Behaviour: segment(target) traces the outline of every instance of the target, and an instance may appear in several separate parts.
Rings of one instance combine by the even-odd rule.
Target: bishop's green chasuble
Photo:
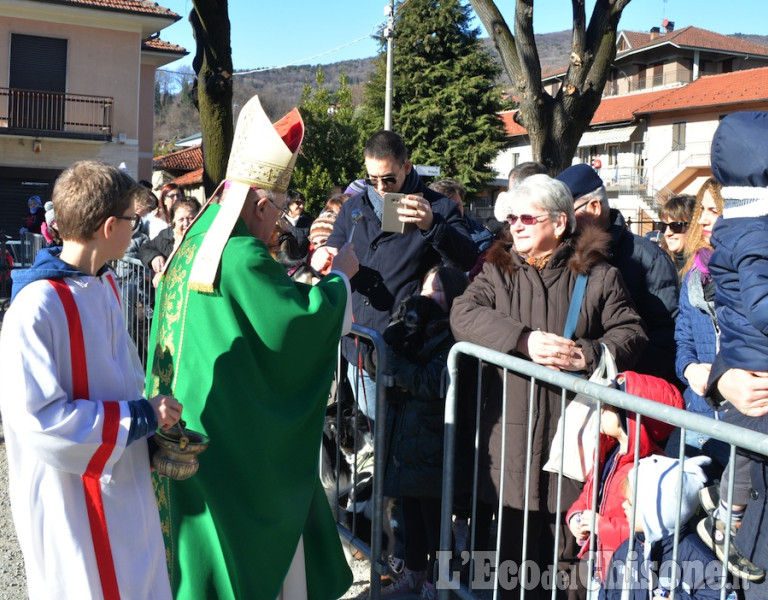
[[[339,598],[353,581],[342,551],[336,527],[318,475],[319,451],[326,405],[346,303],[346,284],[334,273],[313,287],[291,281],[261,241],[252,237],[240,219],[225,246],[214,292],[210,294],[188,290],[189,271],[203,238],[220,207],[210,204],[188,233],[172,260],[158,289],[148,362],[147,397],[161,393],[173,395],[181,401],[187,427],[210,436],[210,447],[199,457],[200,469],[192,478],[179,482],[155,476],[173,592],[176,599],[217,599],[272,600],[278,595],[301,535],[304,539],[307,586],[310,600]]]

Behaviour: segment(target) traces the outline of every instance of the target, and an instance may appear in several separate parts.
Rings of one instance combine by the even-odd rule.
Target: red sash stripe
[[[85,500],[102,590],[105,600],[119,600],[120,597],[104,508],[100,480],[104,468],[115,447],[119,428],[120,411],[118,402],[104,402],[104,423],[102,429],[102,443],[92,457],[82,478],[85,495]],[[89,390],[84,338],[78,309],[70,289],[62,279],[51,279],[50,282],[59,296],[65,311],[69,331],[74,397],[80,399],[89,399]],[[117,293],[114,282],[110,279],[113,289]]]
[[[121,306],[121,297],[113,277],[112,273],[108,273],[107,278],[114,292],[118,302],[118,305]]]

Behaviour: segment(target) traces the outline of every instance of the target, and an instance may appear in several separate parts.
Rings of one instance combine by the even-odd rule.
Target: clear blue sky
[[[368,36],[385,20],[385,9],[389,0],[282,0],[263,2],[252,0],[229,0],[229,14],[232,27],[232,46],[234,69],[241,70],[297,64],[325,64],[350,59],[371,57],[378,52],[378,44]],[[674,22],[677,29],[691,25],[725,34],[739,33],[768,34],[768,0],[632,0],[624,11],[619,29],[646,31],[666,18]],[[187,16],[192,7],[192,0],[156,0],[183,17],[180,21],[161,32],[161,39],[183,46],[190,52],[190,56],[165,67],[174,71],[182,65],[190,65],[195,46]],[[537,34],[570,29],[571,2],[567,0],[536,0],[534,11],[534,27]],[[510,0],[496,0],[508,22],[512,27],[514,3]],[[595,0],[587,0],[587,17],[590,13]]]

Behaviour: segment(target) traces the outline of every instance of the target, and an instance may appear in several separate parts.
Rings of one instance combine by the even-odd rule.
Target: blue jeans
[[[359,410],[373,422],[375,422],[376,392],[376,382],[372,380],[364,370],[359,369],[356,365],[349,363],[348,368],[348,379],[356,399]]]

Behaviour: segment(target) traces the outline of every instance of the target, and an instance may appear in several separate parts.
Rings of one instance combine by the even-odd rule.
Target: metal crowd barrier
[[[139,259],[129,258],[125,258],[108,263],[115,273],[115,278],[120,294],[123,313],[127,329],[131,338],[135,344],[143,365],[146,366],[147,353],[154,303],[154,288],[152,284],[152,272],[147,270]]]
[[[476,405],[476,422],[471,527],[471,541],[475,538],[475,523],[478,481],[479,424],[481,379],[483,363],[502,368],[505,379],[509,371],[530,379],[529,414],[533,414],[534,397],[537,382],[561,388],[561,415],[565,410],[568,392],[584,394],[595,399],[598,415],[602,403],[632,411],[639,416],[636,422],[638,434],[642,417],[648,417],[680,427],[681,440],[685,440],[685,430],[692,430],[730,444],[730,465],[734,460],[737,447],[768,457],[768,436],[700,415],[671,407],[608,387],[604,387],[567,373],[556,371],[531,362],[467,342],[454,344],[448,359],[450,381],[446,400],[445,417],[444,472],[441,517],[441,536],[436,587],[440,598],[444,600],[454,595],[460,598],[488,597],[488,589],[492,587],[494,600],[499,595],[499,555],[502,525],[498,521],[495,560],[491,584],[485,579],[479,587],[484,591],[478,591],[473,584],[475,571],[474,556],[469,559],[469,582],[460,581],[459,573],[452,564],[452,522],[455,475],[456,415],[459,372],[459,360],[462,355],[476,358],[478,378]],[[549,568],[556,571],[553,565],[557,565],[561,516],[570,507],[561,505],[562,477],[562,458],[558,478],[554,554]],[[529,468],[525,475],[525,488],[526,508],[523,520],[522,558],[525,565],[527,543],[529,483]],[[680,528],[681,493],[677,494],[677,524],[674,538],[673,561],[676,565]],[[725,599],[727,590],[724,584],[728,571],[718,560],[717,565],[721,568],[720,599]],[[507,403],[505,383],[502,422],[506,422],[506,410],[514,410],[514,402]],[[530,458],[533,419],[528,422],[527,441],[528,455]],[[584,583],[590,596],[596,596],[595,582],[590,579]],[[732,505],[735,478],[731,476],[727,502]],[[678,457],[682,470],[685,460],[685,444],[681,443]],[[502,480],[497,515],[501,520],[504,485]],[[726,529],[725,556],[729,556],[730,529]],[[633,486],[632,521],[637,493],[636,479]],[[636,436],[635,466],[638,460],[639,435]],[[558,591],[557,586],[552,584],[551,597],[555,599]],[[595,486],[592,502],[593,508],[597,501],[597,486]],[[587,573],[592,574],[593,559],[589,558]],[[599,422],[594,436],[599,445]],[[594,537],[590,536],[590,548],[596,548]],[[526,590],[520,585],[520,597],[524,599]],[[673,585],[670,598],[674,600],[675,594]],[[503,458],[500,472],[504,472]],[[730,509],[726,522],[730,522]],[[594,456],[599,456],[599,446]]]
[[[374,435],[369,431],[368,420],[358,407],[375,401],[376,426],[383,434],[386,417],[386,388],[392,385],[387,363],[386,345],[380,334],[370,329],[353,324],[350,337],[369,341],[376,350],[375,398],[359,398],[358,388],[363,393],[360,353],[363,344],[359,344],[357,365],[351,378],[339,351],[335,384],[327,414],[321,461],[321,477],[335,517],[339,534],[343,538],[348,552],[361,554],[370,560],[370,598],[376,600],[380,597],[381,577],[387,573],[387,562],[382,556],[385,515],[383,494],[384,470],[386,463],[385,435]],[[323,468],[322,461],[332,457],[331,464]],[[329,429],[335,439],[328,438]],[[350,386],[342,384],[346,380]]]
[[[37,252],[45,246],[45,238],[40,234],[26,232],[20,235],[20,244],[18,247],[19,253],[18,262],[17,267],[30,267],[34,263]]]

